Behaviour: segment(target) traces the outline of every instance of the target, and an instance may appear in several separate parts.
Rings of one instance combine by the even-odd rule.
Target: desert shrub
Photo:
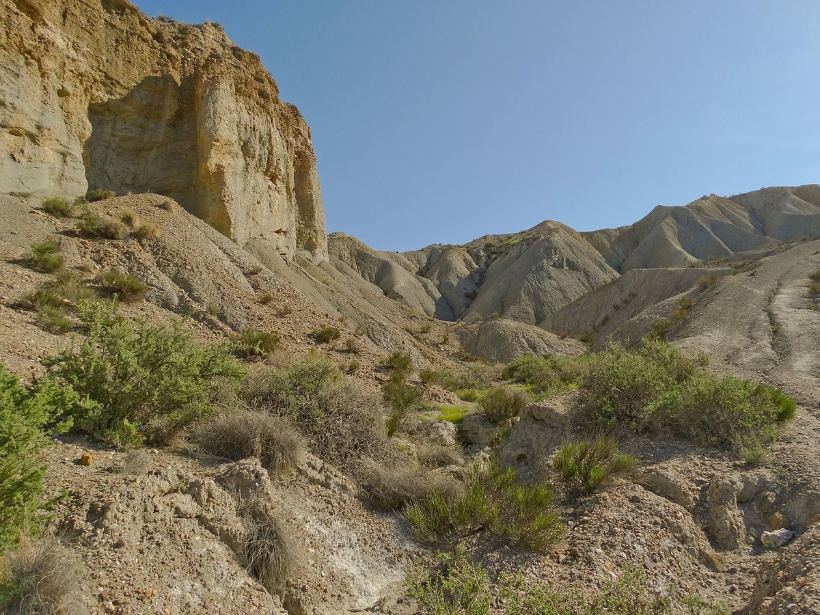
[[[58,243],[54,241],[45,241],[47,242],[32,243],[29,254],[25,259],[28,266],[37,271],[45,273],[51,273],[62,268],[64,264],[64,257],[59,253],[60,247]]]
[[[433,468],[460,465],[464,464],[464,459],[461,451],[452,446],[436,444],[416,444],[417,458],[422,465]]]
[[[421,398],[421,392],[415,387],[406,383],[389,380],[382,385],[383,398],[389,407],[400,410],[405,410],[411,408],[419,402]]]
[[[461,484],[453,478],[405,462],[387,465],[365,458],[357,472],[357,478],[372,501],[382,510],[395,511],[415,502],[428,498],[435,494],[442,494],[446,499],[459,497],[463,490]]]
[[[132,232],[132,235],[135,239],[140,240],[155,239],[159,234],[159,230],[157,226],[151,223],[143,223],[137,225]]]
[[[345,380],[334,363],[325,357],[310,354],[283,368],[261,370],[249,377],[241,389],[242,396],[252,409],[262,410],[289,417],[305,437],[307,446],[314,454],[342,468],[349,468],[362,457],[381,458],[385,455],[387,439],[382,423],[382,404],[377,397],[351,382]]]
[[[53,216],[63,218],[73,216],[73,205],[66,199],[58,197],[54,197],[45,200],[41,207],[43,211]]]
[[[312,331],[311,336],[318,344],[326,344],[332,342],[340,337],[340,331],[337,327],[329,326],[323,326]]]
[[[457,397],[463,401],[472,402],[476,402],[481,397],[481,393],[476,389],[460,389],[456,391]]]
[[[501,377],[527,386],[530,391],[540,396],[557,394],[575,388],[582,380],[589,362],[581,357],[562,357],[525,355],[515,359],[506,366],[502,372]]]
[[[451,497],[436,491],[429,497],[412,504],[404,510],[404,515],[420,538],[432,541],[443,539],[454,540],[476,531],[487,530],[532,550],[541,551],[563,537],[564,527],[552,504],[552,492],[547,484],[526,484],[519,482],[513,469],[504,469],[494,463],[485,469],[472,468],[463,492],[459,497]]]
[[[620,453],[614,440],[606,437],[600,437],[595,439],[564,443],[560,447],[552,462],[553,467],[569,493],[573,495],[587,495],[596,490],[611,477],[630,471],[636,465],[636,460],[632,455]]]
[[[124,224],[133,227],[139,223],[139,219],[134,211],[129,209],[125,209],[120,216],[120,221]]]
[[[463,419],[467,412],[467,409],[461,406],[453,406],[445,405],[439,407],[439,411],[438,420],[451,422],[454,423],[458,423]]]
[[[120,240],[127,236],[127,228],[122,223],[101,217],[91,212],[86,212],[82,218],[78,225],[78,230],[84,235],[91,238],[96,238]]]
[[[355,359],[349,361],[345,369],[346,374],[351,374],[357,371],[361,366],[361,362]]]
[[[820,269],[816,270],[816,271],[809,275],[809,283],[808,287],[810,296],[813,297],[820,295]]]
[[[264,292],[259,295],[258,301],[264,305],[268,305],[273,302],[274,298],[275,298],[273,294],[269,292]]]
[[[388,371],[390,376],[390,380],[397,383],[403,383],[409,377],[413,370],[413,366],[412,359],[409,353],[396,351],[382,361],[380,367]]]
[[[234,460],[256,457],[271,474],[280,474],[293,470],[304,457],[305,449],[302,437],[287,419],[266,412],[252,411],[235,411],[218,415],[203,423],[195,432],[195,440],[203,450],[211,454]]]
[[[661,339],[667,339],[671,332],[688,318],[690,311],[695,302],[689,297],[682,297],[676,304],[669,318],[659,320],[653,324],[652,329],[651,336]]]
[[[83,580],[79,572],[83,567],[81,560],[52,538],[45,538],[33,543],[24,542],[6,556],[7,578],[5,584],[0,586],[0,607],[4,608],[3,612],[12,615],[60,615],[87,612],[87,606],[83,601],[80,593]]]
[[[68,316],[68,310],[79,302],[93,296],[93,291],[83,284],[81,280],[73,273],[66,271],[60,271],[56,279],[45,284],[25,297],[25,304],[35,311],[38,324],[44,329],[53,333],[61,333],[72,329],[74,325]]]
[[[488,573],[485,568],[471,561],[463,550],[458,550],[452,553],[442,553],[438,555],[439,563],[430,571],[418,568],[409,575],[408,584],[408,594],[417,602],[421,615],[489,615],[493,600],[493,595]]]
[[[22,385],[16,377],[0,365],[0,503],[0,552],[15,543],[21,534],[35,530],[38,526],[38,511],[41,505],[40,498],[44,468],[40,459],[40,452],[48,443],[48,434],[63,431],[71,425],[64,417],[81,400],[71,388],[62,386],[50,379],[41,380],[28,389]]]
[[[692,375],[696,368],[695,364],[683,356],[677,348],[670,344],[656,339],[646,339],[636,351],[629,351],[618,345],[610,345],[604,352],[598,353],[592,363],[581,388],[581,403],[594,411],[595,420],[604,426],[617,423],[626,425],[638,431],[648,428],[653,418],[654,403],[664,391],[676,388],[681,382]]]
[[[265,331],[253,328],[249,328],[242,333],[236,340],[233,345],[234,353],[242,357],[258,357],[267,355],[273,352],[279,347],[281,339],[277,333]]]
[[[165,443],[184,426],[211,411],[210,402],[223,380],[236,382],[244,373],[242,367],[231,357],[228,348],[219,344],[202,344],[178,323],[171,327],[151,325],[145,322],[130,323],[116,313],[114,304],[107,302],[88,302],[80,305],[79,315],[89,334],[80,345],[63,351],[45,362],[51,375],[75,389],[81,396],[95,402],[92,406],[82,408],[74,416],[76,428],[96,438],[122,447],[138,447],[145,441],[152,443]]]
[[[596,357],[581,389],[581,403],[592,426],[624,425],[635,431],[669,431],[676,435],[692,439],[700,443],[739,450],[768,442],[775,436],[779,426],[794,416],[795,401],[777,389],[758,383],[729,376],[714,376],[702,369],[703,359],[697,363],[684,357],[675,346],[656,339],[645,340],[637,351],[630,352],[615,344]]]
[[[362,351],[357,341],[355,338],[350,337],[346,339],[344,349],[348,354],[357,354]]]
[[[722,605],[710,603],[696,596],[681,596],[673,592],[661,596],[642,570],[630,567],[620,573],[615,580],[601,585],[592,592],[583,592],[570,586],[535,581],[520,574],[502,573],[493,581],[485,568],[470,559],[463,547],[451,552],[437,554],[435,563],[428,568],[416,567],[408,577],[408,594],[416,601],[419,615],[488,615],[492,613],[507,615],[668,615],[675,613],[694,615],[729,615],[730,609]]]
[[[99,288],[104,294],[115,297],[124,302],[134,302],[142,299],[149,288],[144,282],[137,277],[126,273],[114,270],[107,270],[99,274],[96,278],[96,282]]]
[[[62,304],[68,304],[75,305],[80,302],[94,297],[94,292],[76,273],[68,271],[59,271],[54,280],[47,283],[42,288],[58,298]]]
[[[717,277],[714,273],[701,277],[698,281],[698,288],[700,291],[704,291],[714,286],[717,281]]]
[[[243,394],[248,403],[254,408],[273,409],[278,413],[292,418],[298,422],[307,417],[321,415],[328,392],[341,381],[342,376],[337,366],[327,357],[316,354],[308,354],[283,368],[257,372],[249,377],[242,388]]]
[[[146,473],[153,465],[152,454],[145,449],[135,449],[127,452],[123,457],[122,462],[118,470],[118,473],[130,475],[141,475]]]
[[[35,306],[37,324],[46,331],[56,334],[67,332],[73,328],[74,324],[69,318],[65,309],[61,307],[43,303],[38,303]]]
[[[444,373],[440,370],[430,368],[426,368],[419,371],[418,373],[421,383],[427,386],[434,384],[442,386],[445,380]]]
[[[89,202],[95,202],[111,198],[117,195],[115,192],[109,189],[99,188],[95,188],[87,191],[86,196],[86,200]]]
[[[244,538],[242,552],[245,566],[251,575],[256,579],[270,592],[274,594],[283,595],[288,580],[294,573],[301,563],[302,555],[297,542],[292,538],[267,501],[260,497],[242,501],[238,511],[244,527]]]
[[[482,395],[478,403],[480,408],[490,422],[499,423],[518,415],[530,402],[528,394],[524,391],[510,387],[504,386],[491,389]]]
[[[730,376],[718,377],[702,372],[686,380],[678,388],[666,391],[656,403],[656,412],[663,425],[679,435],[703,444],[740,450],[775,439],[777,426],[793,418],[795,411],[795,401],[775,388]]]

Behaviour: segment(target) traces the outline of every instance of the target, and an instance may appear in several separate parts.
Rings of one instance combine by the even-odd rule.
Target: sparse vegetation
[[[563,443],[553,459],[553,465],[569,494],[575,496],[587,495],[595,491],[611,477],[628,472],[635,466],[636,460],[632,455],[620,453],[614,440],[605,436],[594,439]]]
[[[450,497],[438,492],[407,507],[404,514],[420,538],[430,541],[445,540],[454,541],[470,533],[487,530],[532,550],[539,551],[544,550],[563,536],[564,527],[552,505],[552,492],[546,484],[526,484],[519,482],[513,469],[504,469],[494,463],[485,469],[472,468],[463,492],[459,497]]]
[[[236,340],[233,345],[234,353],[241,357],[260,357],[268,355],[272,353],[279,347],[281,340],[280,336],[274,332],[264,331],[253,328],[249,328],[242,333]]]
[[[59,197],[54,197],[45,200],[41,207],[43,211],[55,217],[63,218],[72,217],[74,212],[73,205],[66,199]]]
[[[260,497],[241,502],[239,511],[244,527],[243,553],[245,566],[252,576],[256,579],[270,592],[274,594],[283,595],[288,580],[300,565],[302,557],[301,551],[269,504]]]
[[[84,235],[91,238],[96,238],[117,240],[121,240],[126,238],[128,232],[126,226],[119,222],[101,217],[96,214],[86,211],[78,225],[78,230]]]
[[[404,382],[413,370],[413,366],[412,359],[409,353],[396,351],[382,361],[380,367],[388,371],[391,380],[395,382]]]
[[[135,276],[119,271],[113,270],[109,270],[100,273],[96,278],[96,282],[101,292],[125,302],[134,302],[142,299],[148,289],[147,285],[141,280]]]
[[[382,406],[379,399],[350,382],[346,381],[334,363],[324,356],[309,354],[282,368],[258,370],[243,383],[241,394],[251,408],[289,417],[304,435],[309,448],[324,459],[341,467],[349,467],[364,456],[375,458],[382,456],[386,447],[386,436],[381,423]]]
[[[364,460],[357,474],[365,490],[376,505],[382,510],[395,511],[413,503],[430,497],[434,494],[442,494],[445,499],[458,498],[463,490],[461,484],[453,478],[407,463],[386,465],[369,460]]]
[[[463,464],[464,460],[461,452],[454,447],[437,444],[416,444],[417,458],[422,465],[433,468],[457,465]]]
[[[502,378],[526,385],[528,390],[540,397],[546,397],[561,393],[576,388],[583,379],[588,365],[587,356],[567,357],[546,356],[540,357],[526,355],[517,358],[508,364],[502,372]]]
[[[702,292],[712,287],[716,284],[717,280],[717,276],[713,273],[705,275],[698,280],[698,289]]]
[[[75,306],[78,302],[93,297],[93,291],[83,284],[81,279],[71,272],[65,271],[60,271],[55,279],[29,294],[25,298],[25,304],[36,312],[38,325],[51,333],[62,333],[74,327],[68,316],[68,308]]]
[[[86,195],[86,200],[89,202],[95,202],[107,199],[116,196],[115,192],[109,189],[99,188],[95,188],[89,190]]]
[[[58,243],[54,241],[45,241],[47,242],[32,243],[29,254],[25,259],[28,266],[37,271],[44,273],[52,273],[62,268],[64,264],[64,257],[59,253],[60,247]]]
[[[568,588],[545,583],[534,583],[519,575],[502,573],[493,584],[488,573],[483,566],[471,560],[463,548],[453,552],[438,554],[438,563],[428,569],[417,568],[409,577],[409,595],[417,601],[420,615],[487,615],[494,613],[509,615],[668,615],[675,612],[691,615],[728,615],[729,609],[692,596],[660,595],[650,585],[645,574],[640,569],[628,568],[613,581],[588,594]]]
[[[820,269],[818,269],[809,276],[810,283],[808,287],[809,289],[809,295],[812,297],[816,297],[820,295]]]
[[[21,534],[31,533],[38,528],[40,519],[38,515],[44,470],[39,454],[48,442],[47,434],[63,431],[71,425],[64,417],[69,409],[80,403],[79,398],[70,387],[61,386],[52,379],[46,378],[36,383],[30,388],[24,387],[15,376],[0,365],[0,503],[0,552],[15,543]]]
[[[195,431],[195,439],[201,448],[211,454],[234,460],[255,457],[259,459],[264,467],[273,475],[281,474],[293,470],[304,457],[305,448],[301,436],[287,419],[267,412],[253,411],[235,411],[222,413],[208,420]]]
[[[89,302],[80,304],[78,313],[89,334],[80,345],[63,351],[45,362],[50,376],[73,388],[87,403],[73,410],[75,428],[101,440],[121,447],[139,447],[145,442],[162,443],[169,441],[181,428],[211,411],[211,401],[222,381],[235,382],[244,374],[241,366],[232,358],[224,345],[200,343],[179,324],[169,328],[151,325],[144,322],[130,323],[117,313],[112,302]]]
[[[125,209],[120,216],[120,221],[128,226],[133,227],[139,224],[139,220],[135,212],[130,209]]]
[[[669,318],[659,320],[653,324],[651,335],[659,339],[667,339],[671,332],[688,319],[691,308],[694,306],[694,301],[688,297],[682,297],[676,304]]]
[[[329,326],[323,326],[311,332],[311,336],[314,340],[316,342],[320,344],[326,344],[332,342],[340,337],[340,331],[337,327]]]
[[[0,608],[10,615],[58,615],[87,612],[87,605],[83,604],[81,596],[82,579],[79,573],[83,566],[80,560],[53,538],[45,538],[33,543],[24,541],[13,551],[5,555],[8,573],[5,580],[0,578]]]
[[[132,232],[132,236],[136,239],[141,241],[143,240],[154,239],[159,236],[159,228],[155,225],[151,223],[143,223],[136,226]]]
[[[512,387],[506,386],[502,386],[491,389],[482,395],[478,403],[481,410],[488,419],[494,423],[499,423],[519,415],[521,411],[531,402],[529,396],[525,391]]]
[[[581,403],[590,422],[598,426],[622,425],[637,431],[668,431],[703,444],[738,450],[771,441],[778,427],[794,415],[795,402],[782,392],[766,385],[728,376],[713,376],[702,369],[703,359],[693,361],[684,357],[675,346],[657,339],[646,339],[636,351],[628,351],[615,344],[596,356],[581,388]]]

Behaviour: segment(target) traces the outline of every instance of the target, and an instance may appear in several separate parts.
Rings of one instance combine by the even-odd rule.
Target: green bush
[[[575,388],[582,380],[589,362],[581,357],[558,357],[548,356],[538,357],[530,355],[525,355],[515,359],[506,366],[502,372],[502,378],[526,385],[530,391],[540,396],[549,396]]]
[[[257,373],[248,378],[242,390],[245,398],[252,407],[275,409],[277,413],[297,419],[320,415],[323,411],[322,407],[328,392],[341,381],[342,376],[337,366],[327,357],[315,354],[308,354],[284,368]]]
[[[54,241],[45,241],[47,242],[33,243],[31,246],[30,253],[25,260],[28,266],[37,271],[45,273],[51,273],[62,268],[64,264],[64,257],[59,253],[60,247],[58,243]]]
[[[93,213],[86,212],[83,216],[77,227],[80,232],[87,237],[119,240],[124,239],[127,235],[128,231],[126,226],[119,222],[101,217]]]
[[[185,425],[211,411],[211,401],[224,381],[237,382],[244,372],[241,367],[231,356],[226,346],[217,344],[203,345],[179,324],[169,328],[141,322],[132,324],[116,314],[114,304],[109,302],[87,302],[79,305],[79,315],[89,334],[79,346],[71,348],[46,361],[48,373],[95,403],[79,410],[74,416],[76,429],[117,446],[138,447],[144,442],[165,443]]]
[[[460,389],[455,392],[457,396],[461,401],[472,402],[476,402],[481,397],[481,393],[476,389]]]
[[[89,202],[95,202],[111,198],[117,195],[113,190],[102,188],[89,189],[86,195],[86,200]]]
[[[268,355],[275,351],[279,346],[281,339],[277,333],[265,331],[253,328],[249,328],[242,333],[236,340],[234,344],[234,353],[243,357],[258,357]]]
[[[27,533],[37,529],[39,520],[37,514],[42,504],[40,499],[44,469],[40,456],[41,451],[48,443],[48,434],[63,431],[71,425],[65,417],[69,411],[80,404],[80,397],[69,387],[61,386],[52,379],[43,379],[30,388],[25,388],[15,376],[0,365],[0,504],[0,552],[13,545],[22,533]]]
[[[503,386],[491,389],[482,395],[478,403],[480,408],[488,419],[492,422],[499,423],[503,421],[519,415],[521,411],[530,403],[529,395],[524,391],[510,387]]]
[[[688,319],[691,308],[694,306],[694,301],[688,297],[682,297],[676,304],[669,318],[660,320],[653,324],[652,331],[652,336],[661,339],[666,339],[672,331],[682,323]]]
[[[311,336],[318,344],[327,344],[339,338],[341,334],[338,328],[331,326],[324,326],[311,332]]]
[[[122,272],[114,270],[108,270],[99,274],[96,278],[96,282],[101,291],[105,294],[116,298],[125,302],[134,302],[142,299],[149,287],[141,280],[135,276]]]
[[[493,463],[489,468],[482,470],[473,468],[462,494],[456,497],[438,492],[407,507],[403,513],[419,537],[432,541],[441,539],[456,540],[475,531],[486,530],[532,550],[540,552],[557,541],[564,535],[564,527],[552,504],[552,492],[546,484],[526,484],[519,482],[513,469],[504,469]]]
[[[467,412],[467,409],[461,406],[453,406],[445,405],[439,407],[439,411],[438,420],[442,421],[446,421],[454,423],[458,423],[463,420]]]
[[[728,376],[714,376],[702,369],[703,357],[697,362],[686,359],[675,346],[657,339],[646,339],[636,351],[630,352],[615,344],[596,357],[581,389],[580,402],[592,427],[599,428],[622,424],[636,431],[670,432],[703,444],[739,450],[771,441],[780,425],[794,416],[796,402],[780,391],[763,384]]]
[[[56,279],[44,285],[26,296],[25,302],[36,314],[38,325],[44,329],[53,333],[61,333],[73,329],[73,324],[68,317],[68,309],[78,302],[93,296],[93,291],[84,285],[76,275],[67,271],[60,271]]]
[[[471,561],[462,549],[452,553],[442,553],[438,555],[439,563],[432,572],[416,569],[409,577],[409,594],[417,603],[421,614],[428,615],[489,615],[493,600],[493,596],[488,573],[483,567]]]
[[[610,438],[600,437],[594,440],[586,440],[562,444],[553,460],[552,464],[569,493],[576,496],[591,494],[611,477],[630,471],[636,465],[636,459],[631,455],[619,452],[615,441]]]
[[[53,197],[44,201],[42,205],[42,210],[53,216],[63,218],[73,216],[73,206],[68,200],[58,197]]]

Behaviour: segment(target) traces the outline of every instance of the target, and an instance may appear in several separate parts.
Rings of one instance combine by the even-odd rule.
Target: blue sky
[[[259,54],[279,85],[282,98],[297,105],[312,128],[329,229],[347,232],[380,249],[406,250],[437,242],[461,243],[486,233],[515,232],[552,218],[584,231],[634,222],[657,204],[684,204],[706,193],[732,194],[767,186],[820,182],[820,4],[814,0],[765,1],[753,0],[599,0],[551,2],[544,0],[136,0],[148,15],[163,14],[185,22],[218,21],[237,44]]]

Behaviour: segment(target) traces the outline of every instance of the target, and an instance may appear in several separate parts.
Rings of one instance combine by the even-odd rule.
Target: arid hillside
[[[486,236],[463,246],[432,246],[409,253],[379,252],[343,232],[326,237],[318,174],[308,127],[255,57],[233,45],[217,24],[192,26],[146,17],[125,0],[0,0],[0,610],[14,614],[388,614],[623,615],[813,614],[820,612],[820,569],[816,561],[820,512],[820,187],[769,188],[727,199],[709,195],[685,207],[660,207],[632,226],[586,233],[550,221],[518,234]]]

